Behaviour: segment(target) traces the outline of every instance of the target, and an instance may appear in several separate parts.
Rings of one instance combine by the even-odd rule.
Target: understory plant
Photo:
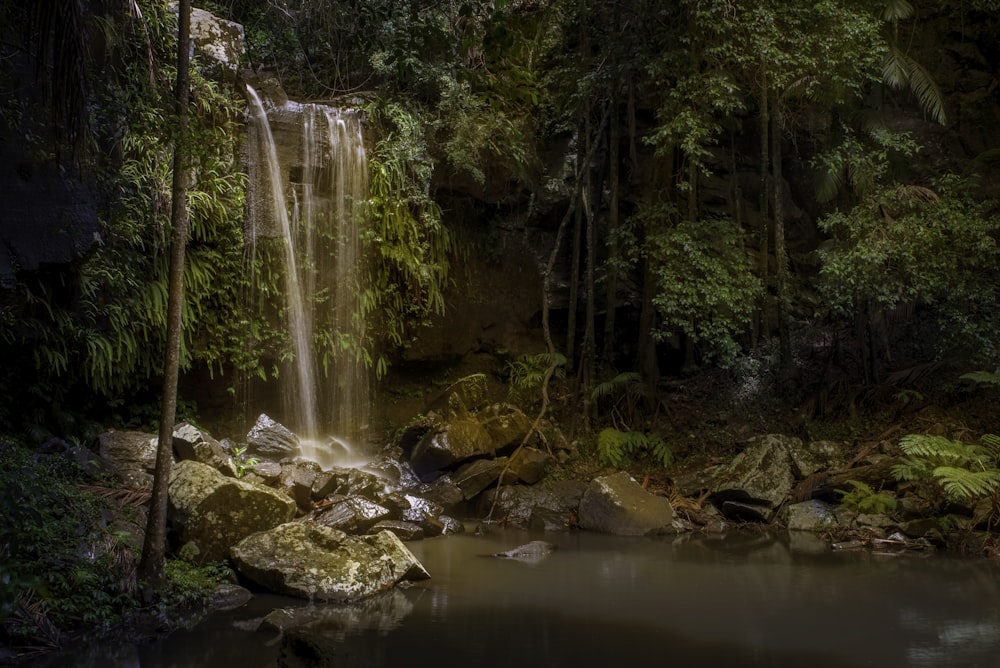
[[[77,635],[111,632],[144,608],[138,594],[137,570],[143,521],[139,506],[149,500],[148,491],[123,487],[88,464],[87,447],[62,442],[44,452],[0,435],[0,644],[23,655],[55,650]],[[168,559],[166,571],[169,586],[155,611],[166,625],[175,624],[181,611],[202,608],[215,587],[234,578],[226,564],[192,565]]]
[[[856,480],[848,480],[847,482],[853,489],[849,491],[837,489],[837,493],[841,496],[841,504],[847,508],[863,514],[882,514],[894,511],[898,505],[895,497],[889,493],[874,489],[866,483]]]
[[[37,650],[55,648],[69,635],[82,630],[108,629],[137,607],[136,590],[137,543],[127,529],[131,508],[97,492],[103,480],[62,453],[42,454],[20,445],[0,440],[0,584],[0,644]]]
[[[522,354],[507,363],[508,384],[510,397],[515,400],[522,398],[524,394],[539,392],[552,359],[549,353],[544,352],[533,354]],[[555,368],[554,377],[561,378],[565,376],[566,357],[559,353],[555,353]]]
[[[602,430],[598,435],[597,441],[599,460],[602,465],[623,469],[642,458],[648,458],[658,465],[664,467],[669,466],[673,461],[673,453],[671,448],[659,435],[646,433],[638,431],[621,431],[613,427],[609,427]]]
[[[989,434],[982,436],[980,444],[967,443],[942,436],[925,434],[912,434],[902,437],[900,447],[906,456],[891,471],[898,480],[929,480],[939,485],[947,499],[962,503],[974,503],[981,499],[992,497],[995,501],[1000,489],[1000,436]]]

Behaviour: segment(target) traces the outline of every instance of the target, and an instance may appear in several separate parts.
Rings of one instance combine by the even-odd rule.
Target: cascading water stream
[[[248,86],[250,108],[249,159],[251,176],[248,237],[254,254],[258,238],[275,237],[283,246],[284,303],[276,308],[284,314],[294,360],[279,377],[285,413],[282,420],[305,441],[305,449],[342,452],[360,439],[367,421],[369,408],[368,370],[362,350],[365,332],[359,306],[366,268],[361,239],[361,219],[356,206],[367,197],[367,158],[364,146],[360,113],[322,105],[289,102],[268,112],[256,91]],[[287,128],[275,139],[274,124]]]

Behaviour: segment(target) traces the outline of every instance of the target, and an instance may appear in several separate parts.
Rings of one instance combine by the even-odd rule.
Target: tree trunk
[[[165,557],[168,487],[172,456],[172,436],[175,419],[182,330],[183,279],[188,221],[186,202],[186,166],[187,160],[185,147],[188,120],[189,78],[190,0],[180,0],[178,7],[179,17],[178,50],[175,98],[177,121],[177,133],[174,142],[171,221],[173,234],[170,258],[167,315],[167,332],[158,444],[151,503],[138,575],[142,585],[143,596],[149,600],[160,594],[165,586],[164,563]]]
[[[770,121],[768,97],[769,93],[765,78],[762,84],[760,95],[760,152],[759,207],[760,211],[759,236],[759,269],[763,290],[758,316],[757,338],[768,338],[772,329],[769,314],[769,251],[769,193],[768,174],[770,159],[770,141],[769,137]]]
[[[567,321],[566,349],[567,369],[576,369],[576,342],[577,314],[579,301],[580,261],[582,244],[583,206],[575,207],[570,269],[570,274]],[[581,116],[577,131],[577,181],[578,187],[582,176],[583,162],[587,154],[586,147],[586,124]]]
[[[612,90],[611,111],[609,118],[610,128],[609,164],[610,196],[608,216],[608,256],[606,264],[606,291],[604,332],[602,346],[602,360],[611,365],[614,357],[618,275],[616,265],[619,254],[619,243],[617,237],[619,222],[619,194],[620,181],[619,158],[620,126],[618,120],[618,95],[617,82]]]
[[[776,263],[776,291],[780,365],[784,373],[790,371],[792,364],[788,284],[788,266],[785,239],[783,199],[784,193],[782,167],[782,157],[781,134],[776,117],[775,127],[771,134],[772,146],[771,152],[773,180],[774,241],[774,252]],[[780,109],[775,96],[773,107],[776,116]]]

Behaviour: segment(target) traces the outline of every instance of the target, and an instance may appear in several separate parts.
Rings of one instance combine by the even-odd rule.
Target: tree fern
[[[993,469],[974,471],[965,468],[946,466],[934,468],[933,476],[951,499],[958,501],[965,501],[991,495],[1000,490],[1000,471]]]
[[[960,376],[961,379],[970,380],[976,383],[996,386],[1000,386],[1000,367],[994,372],[979,371],[967,373]]]
[[[969,501],[1000,492],[1000,437],[990,434],[983,436],[982,445],[965,443],[934,435],[910,434],[901,438],[900,447],[907,456],[892,468],[893,475],[899,480],[932,480],[939,484],[949,498],[956,501]]]

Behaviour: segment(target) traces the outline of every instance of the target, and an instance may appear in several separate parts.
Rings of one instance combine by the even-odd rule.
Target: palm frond
[[[630,392],[637,395],[641,395],[645,393],[645,388],[640,374],[636,372],[622,372],[610,380],[597,384],[592,391],[593,398],[598,399],[614,397],[625,392]]]
[[[885,6],[883,12],[883,18],[888,21],[894,21],[903,20],[911,17],[914,12],[914,6],[907,0],[885,0]]]
[[[882,72],[884,83],[892,88],[909,90],[914,94],[923,110],[934,120],[943,125],[947,122],[943,94],[931,75],[921,64],[900,49],[897,45],[892,44],[887,53]]]

